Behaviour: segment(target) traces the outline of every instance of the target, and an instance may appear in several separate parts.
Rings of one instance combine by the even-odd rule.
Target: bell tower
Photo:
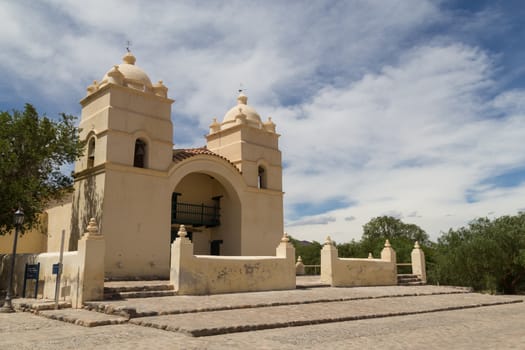
[[[100,82],[94,81],[87,89],[88,95],[81,100],[82,110],[80,125],[82,131],[81,136],[88,140],[88,150],[84,157],[75,164],[75,172],[79,173],[102,164],[109,163],[165,171],[171,163],[173,129],[171,121],[171,105],[173,101],[167,97],[167,89],[160,80],[157,84],[152,84],[146,73],[135,65],[136,58],[129,51],[123,58],[123,63],[113,66],[105,75]]]
[[[266,122],[262,122],[260,117],[253,107],[247,104],[248,97],[242,91],[237,98],[237,104],[226,113],[221,124],[215,118],[210,127],[210,131],[207,137],[207,145],[208,149],[226,158],[236,165],[241,172],[248,186],[260,189],[282,191],[282,168],[281,153],[278,147],[278,139],[280,135],[276,133],[276,126],[270,117]]]
[[[74,249],[75,244],[90,218],[94,217],[99,224],[101,232],[106,233],[106,244],[116,251],[116,245],[121,243],[112,240],[113,231],[122,229],[123,225],[117,223],[128,222],[131,226],[135,218],[128,218],[115,213],[125,213],[130,216],[134,216],[133,207],[126,208],[129,204],[138,201],[148,201],[147,197],[137,191],[146,177],[150,179],[158,179],[159,187],[166,172],[172,163],[173,135],[173,128],[171,120],[171,105],[174,101],[167,97],[168,90],[161,81],[153,85],[147,74],[135,64],[136,58],[128,51],[123,57],[123,62],[112,67],[100,81],[94,81],[87,89],[87,96],[80,101],[82,108],[80,126],[80,138],[87,141],[87,148],[84,154],[75,164],[75,192],[73,198],[70,249]],[[137,218],[130,230],[141,231],[146,224]],[[151,191],[155,188],[156,180],[146,187]]]
[[[207,148],[232,162],[241,172],[246,188],[242,200],[241,214],[243,231],[240,244],[242,255],[257,255],[263,245],[272,246],[277,245],[284,228],[281,153],[278,146],[279,134],[275,132],[276,127],[270,117],[266,122],[262,122],[260,117],[253,107],[247,104],[248,97],[241,92],[237,99],[237,104],[226,113],[221,124],[215,119],[210,126],[210,131],[207,137]]]

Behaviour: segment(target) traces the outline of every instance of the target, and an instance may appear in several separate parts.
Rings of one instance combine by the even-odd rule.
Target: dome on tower
[[[250,125],[261,129],[262,124],[261,119],[259,115],[254,108],[247,104],[247,96],[241,91],[237,99],[237,105],[231,108],[225,115],[223,119],[222,125],[222,129],[239,123],[238,120],[241,122],[245,122]]]
[[[88,95],[109,84],[113,84],[123,86],[144,92],[150,93],[167,98],[167,89],[160,80],[157,84],[153,84],[148,76],[142,69],[135,65],[136,59],[134,55],[130,52],[127,52],[123,57],[123,61],[121,64],[115,65],[106,73],[100,82],[95,81],[87,89]]]
[[[106,79],[109,83],[112,73],[116,70],[121,73],[123,78],[126,83],[126,86],[139,90],[144,91],[151,91],[152,85],[150,78],[148,76],[142,69],[135,65],[136,59],[130,52],[123,56],[123,62],[120,64],[115,66],[109,71],[105,75],[102,79],[103,83]]]

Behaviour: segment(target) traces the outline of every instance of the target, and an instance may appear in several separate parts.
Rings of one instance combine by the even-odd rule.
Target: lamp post
[[[10,313],[15,311],[12,305],[11,298],[11,294],[13,282],[13,278],[15,263],[17,244],[18,236],[20,228],[24,221],[24,212],[20,207],[14,214],[15,236],[14,235],[13,249],[11,257],[11,263],[8,280],[8,284],[6,296],[4,304],[0,309],[0,313]]]

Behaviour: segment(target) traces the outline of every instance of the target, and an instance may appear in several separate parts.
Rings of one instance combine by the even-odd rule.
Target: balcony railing
[[[194,204],[177,202],[172,205],[172,215],[171,224],[180,224],[198,226],[214,227],[220,225],[220,206],[209,206],[202,204]]]

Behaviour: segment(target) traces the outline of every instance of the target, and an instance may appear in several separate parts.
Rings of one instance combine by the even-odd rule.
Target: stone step
[[[107,282],[104,288],[104,292],[112,292],[116,293],[125,292],[150,291],[173,290],[173,286],[168,283],[143,284],[135,284],[111,286],[107,286],[108,284]]]
[[[168,297],[159,299],[149,298],[118,300],[92,301],[85,303],[85,308],[94,311],[131,318],[144,317],[160,315],[208,312],[241,309],[254,309],[284,305],[298,305],[317,303],[336,302],[352,300],[394,298],[406,296],[415,296],[441,294],[460,294],[470,292],[467,288],[445,287],[422,285],[424,286],[394,286],[339,288],[313,288],[276,291],[192,296],[181,295],[174,297]]]
[[[129,322],[137,325],[156,328],[168,331],[184,333],[195,337],[268,329],[367,319],[455,310],[505,304],[509,303],[522,302],[522,299],[469,293],[458,295],[432,295],[423,297],[419,296],[343,301],[324,303],[312,303],[299,306],[295,305],[274,306],[255,309],[251,308],[206,312],[164,315],[146,317],[132,318]]]
[[[116,282],[106,282],[104,289],[104,300],[119,300],[133,298],[145,298],[169,296],[177,295],[172,285],[170,285],[168,281],[120,281]]]
[[[145,291],[133,291],[108,293],[104,292],[104,300],[118,300],[134,298],[147,298],[156,297],[173,296],[178,294],[173,290],[149,290]]]
[[[414,279],[398,279],[398,282],[408,283],[411,282],[417,282],[422,281],[418,278]]]
[[[397,277],[397,284],[403,286],[411,286],[422,285],[424,284],[421,280],[417,275],[409,274],[399,274]]]
[[[397,278],[399,280],[419,280],[420,278],[416,275],[398,275]]]
[[[398,282],[399,287],[400,286],[418,286],[423,285],[425,284],[421,281],[416,281],[412,282],[402,282],[400,283]]]

